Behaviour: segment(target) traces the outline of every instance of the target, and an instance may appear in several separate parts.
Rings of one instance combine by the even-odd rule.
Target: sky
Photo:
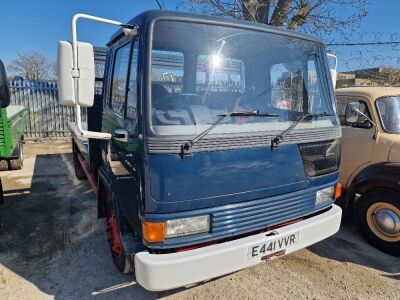
[[[158,8],[156,0],[9,0],[0,0],[0,58],[7,64],[13,59],[17,57],[17,53],[33,50],[38,51],[51,60],[56,60],[57,46],[58,40],[71,40],[71,18],[76,13],[85,13],[125,22],[129,20],[139,13],[145,10]],[[363,33],[363,40],[386,40],[392,38],[395,33],[400,39],[400,0],[370,0],[368,16],[364,19],[359,31]],[[395,48],[389,46],[376,46],[372,47],[331,47],[332,52],[339,55],[339,72],[360,67],[371,67],[379,64],[400,66],[400,45]],[[87,21],[80,21],[78,28],[78,36],[80,40],[88,41],[98,46],[104,46],[107,41],[117,28],[113,26]],[[163,0],[168,9],[175,9],[177,0]],[[353,39],[359,39],[356,35]]]

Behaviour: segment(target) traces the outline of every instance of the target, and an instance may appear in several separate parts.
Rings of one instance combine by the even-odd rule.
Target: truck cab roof
[[[173,20],[206,23],[224,26],[235,27],[252,30],[268,32],[291,37],[321,43],[323,42],[314,37],[289,30],[267,25],[236,19],[211,16],[165,10],[149,10],[141,13],[129,21],[127,24],[140,26],[139,28],[145,29],[148,25],[157,20],[161,19],[166,20],[166,19]],[[122,29],[119,29],[111,38],[107,45],[110,46],[124,35]]]

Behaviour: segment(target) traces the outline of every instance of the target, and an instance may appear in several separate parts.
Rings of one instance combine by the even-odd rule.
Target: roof
[[[380,97],[387,96],[396,95],[400,95],[400,87],[378,86],[356,86],[358,87],[354,87],[340,88],[335,90],[336,95],[359,96],[363,96],[371,99],[374,100]]]
[[[229,18],[218,17],[187,13],[165,10],[149,10],[143,12],[132,19],[127,23],[133,25],[137,25],[141,28],[145,27],[154,20],[167,18],[176,19],[183,21],[211,23],[224,26],[239,27],[245,29],[263,31],[288,36],[290,37],[322,43],[319,39],[300,33],[294,31],[257,23]],[[111,37],[110,42],[115,40],[122,34],[122,29],[120,29]]]

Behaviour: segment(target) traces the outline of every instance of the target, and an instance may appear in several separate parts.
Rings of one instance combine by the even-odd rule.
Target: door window
[[[127,81],[131,43],[128,43],[121,47],[116,50],[114,58],[114,65],[112,79],[111,101],[110,105],[113,111],[119,115],[124,116],[125,108],[126,91],[127,85]]]
[[[132,55],[129,76],[129,82],[127,98],[127,111],[126,116],[128,119],[135,120],[137,119],[137,70],[138,54],[137,43],[135,43]]]
[[[359,110],[366,115],[371,119],[371,115],[369,111],[368,107],[365,101],[353,99],[339,98],[337,100],[339,118],[342,126],[349,126],[359,128],[365,128],[369,129],[373,126],[369,120],[360,114],[357,122],[356,122],[349,124],[346,120],[346,111],[347,105],[351,102],[359,102],[360,106],[359,105]]]

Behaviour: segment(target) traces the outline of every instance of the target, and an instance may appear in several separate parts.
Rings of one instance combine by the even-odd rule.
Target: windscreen
[[[389,133],[396,133],[396,134],[400,133],[400,96],[394,96],[390,97],[379,98],[376,102],[382,125],[385,131]]]
[[[157,21],[154,26],[151,56],[151,115],[152,129],[156,135],[191,135],[201,133],[222,115],[232,112],[255,111],[262,115],[273,114],[274,116],[229,117],[210,133],[233,133],[263,131],[276,131],[283,130],[293,122],[308,113],[334,113],[332,92],[329,87],[328,70],[324,47],[318,43],[271,33],[213,25],[173,21]],[[303,129],[336,126],[336,117],[327,116],[316,119],[305,119],[295,129]]]

